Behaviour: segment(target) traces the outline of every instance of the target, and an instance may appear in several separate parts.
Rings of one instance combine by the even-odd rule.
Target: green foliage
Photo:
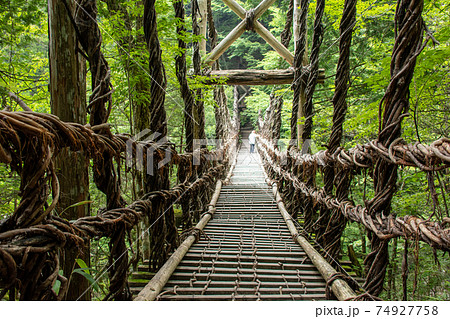
[[[1,94],[3,97],[2,108],[7,106],[13,109],[22,110],[16,104],[5,97],[6,92],[9,91],[16,93],[29,107],[38,112],[49,112],[49,94],[47,88],[49,76],[48,70],[46,0],[0,0],[0,7],[7,9],[0,12],[0,88],[3,88]]]
[[[99,292],[102,290],[101,289],[97,281],[92,275],[93,272],[95,272],[95,269],[94,269],[87,267],[86,263],[81,259],[76,259],[76,263],[81,267],[79,268],[75,268],[72,273],[76,273],[81,275],[88,281],[90,285],[95,291]]]
[[[11,172],[4,164],[0,164],[0,177],[1,175],[0,184],[0,220],[9,216],[14,210],[18,205],[19,201],[18,190],[19,190],[20,180],[17,174]]]

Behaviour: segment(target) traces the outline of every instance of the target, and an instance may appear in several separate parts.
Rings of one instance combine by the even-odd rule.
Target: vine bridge
[[[396,37],[392,55],[390,82],[380,103],[379,131],[376,140],[348,149],[341,147],[350,77],[349,65],[351,38],[356,19],[356,0],[345,0],[339,43],[340,52],[335,82],[333,123],[327,150],[311,154],[301,146],[311,139],[313,125],[313,95],[316,85],[324,79],[324,70],[319,69],[319,53],[323,35],[322,20],[325,0],[317,0],[310,57],[306,57],[306,25],[309,0],[290,1],[285,31],[279,41],[257,20],[275,1],[265,0],[253,10],[246,10],[232,0],[223,0],[243,21],[219,44],[209,1],[192,1],[193,33],[205,39],[194,45],[194,76],[206,78],[206,85],[214,85],[216,138],[222,140],[213,151],[196,142],[205,140],[204,108],[201,89],[192,89],[187,78],[186,55],[181,53],[176,59],[177,75],[184,102],[185,152],[181,153],[166,139],[143,141],[126,134],[113,134],[107,120],[112,106],[111,70],[101,51],[101,33],[96,21],[97,17],[96,0],[82,0],[78,4],[82,10],[66,9],[77,34],[79,45],[90,64],[93,92],[89,100],[90,123],[85,125],[64,121],[54,115],[29,112],[0,111],[0,161],[20,175],[20,202],[10,216],[0,221],[0,298],[27,300],[64,300],[69,288],[69,274],[60,270],[60,256],[89,247],[90,240],[105,238],[109,240],[109,258],[105,270],[110,278],[105,300],[376,300],[382,290],[389,258],[388,245],[392,238],[400,237],[426,243],[435,249],[450,253],[450,229],[444,226],[448,219],[434,220],[410,216],[398,217],[391,210],[399,166],[409,166],[424,171],[433,185],[434,173],[450,167],[450,139],[442,138],[430,144],[406,143],[401,137],[401,125],[409,107],[409,89],[417,57],[432,37],[427,31],[422,18],[423,0],[398,0],[395,18]],[[250,153],[245,142],[250,128],[241,126],[236,95],[232,119],[227,106],[223,85],[266,85],[292,83],[294,98],[290,125],[292,142],[284,152],[279,145],[283,97],[274,97],[258,124],[257,153]],[[62,197],[56,166],[56,157],[69,157],[82,153],[87,161],[92,160],[93,179],[98,189],[106,195],[107,205],[95,215],[68,220],[59,216],[55,209]],[[253,30],[262,36],[293,68],[285,70],[219,70],[218,58],[245,30]],[[155,0],[145,0],[143,23],[149,54],[149,73],[151,77],[150,125],[144,128],[163,136],[167,135],[167,120],[164,107],[166,82],[158,36]],[[365,277],[353,279],[342,271],[341,237],[348,221],[359,223],[368,230],[372,250],[364,260]],[[144,166],[153,174],[143,174],[143,195],[128,204],[121,192],[120,164],[125,162],[134,173]],[[349,198],[353,177],[368,172],[373,176],[375,195],[362,206],[354,204]],[[174,204],[182,209],[181,232],[175,227]],[[184,3],[179,1],[174,3],[175,16],[184,22]],[[148,252],[146,258],[138,251],[146,235]],[[287,50],[294,27],[295,54]],[[177,184],[171,188],[169,177],[176,171]],[[315,179],[322,172],[324,186],[320,187]],[[176,26],[179,35],[186,31],[182,23]],[[186,46],[181,36],[178,45],[182,53]],[[211,52],[206,55],[206,39],[210,40]],[[139,274],[146,280],[133,281],[133,276]]]

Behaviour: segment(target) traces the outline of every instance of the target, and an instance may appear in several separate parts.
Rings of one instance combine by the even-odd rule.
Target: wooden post
[[[239,92],[237,84],[234,88],[233,97],[234,97],[233,102],[233,121],[235,125],[236,130],[239,132],[240,130],[240,124],[239,117],[240,119],[239,104]]]
[[[293,25],[294,45],[294,50],[295,50],[297,43],[296,44],[297,41],[300,37],[299,23],[300,17],[300,0],[294,0],[294,4],[293,21]]]
[[[200,52],[201,56],[205,56],[206,54],[206,47],[207,27],[207,0],[196,0],[198,1],[199,11],[199,15],[197,19],[199,22],[200,34],[202,38],[199,44],[200,46]]]

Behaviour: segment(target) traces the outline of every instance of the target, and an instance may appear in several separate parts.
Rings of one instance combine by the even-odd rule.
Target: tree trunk
[[[77,42],[74,29],[62,1],[56,0],[48,0],[49,26],[49,55],[50,77],[51,111],[63,121],[86,124],[86,65],[84,59],[76,53]],[[59,180],[61,194],[57,209],[61,217],[72,220],[84,217],[89,215],[89,205],[86,204],[71,208],[66,207],[87,200],[89,196],[88,164],[84,155],[78,152],[71,152],[67,150],[62,152],[56,159],[57,175]],[[82,276],[78,274],[72,274],[74,268],[79,268],[74,259],[81,258],[88,265],[90,264],[89,257],[89,243],[84,247],[68,247],[61,252],[61,261],[64,274],[70,279],[69,288],[65,300],[77,300],[89,287],[88,281]],[[90,293],[85,293],[79,300],[90,300]],[[75,5],[72,0],[67,0],[73,11]]]

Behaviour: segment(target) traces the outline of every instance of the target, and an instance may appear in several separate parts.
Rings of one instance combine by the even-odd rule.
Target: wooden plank
[[[257,275],[257,278],[262,281],[278,281],[283,280],[283,277],[287,281],[296,281],[300,280],[306,283],[313,282],[321,282],[325,287],[325,283],[323,278],[320,274],[314,275],[304,275],[300,272],[295,275],[275,275],[261,274]],[[209,273],[195,273],[197,280],[204,280],[206,279],[226,281],[239,279],[239,281],[253,281],[256,275],[252,274],[243,274],[237,273],[231,274]],[[172,275],[171,280],[184,280],[189,281],[193,276],[193,272],[181,272],[175,271]]]
[[[294,71],[291,69],[287,69],[283,70],[219,70],[211,71],[208,78],[204,83],[207,84],[230,85],[268,85],[291,84],[294,78]],[[319,69],[318,83],[323,83],[325,78],[325,69]]]
[[[281,286],[288,286],[293,288],[295,287],[300,288],[304,288],[305,283],[295,282],[275,281],[273,282],[266,282],[263,284],[267,287],[271,287],[271,286],[279,288]],[[233,287],[237,284],[235,281],[211,281],[210,286],[219,287]],[[258,284],[258,282],[252,281],[247,282],[241,281],[239,284],[240,287],[253,287],[253,290]],[[177,285],[180,286],[187,283],[185,281],[175,280],[169,280],[167,285],[173,286]],[[309,282],[308,285],[309,288],[317,288],[321,287],[324,288],[323,282]],[[193,286],[203,286],[209,282],[207,281],[198,280],[193,282]]]
[[[240,301],[271,300],[290,300],[294,301],[301,300],[325,300],[325,294],[306,294],[302,295],[298,294],[274,295],[266,295],[262,294],[258,296],[254,294],[250,294],[244,295],[237,294],[233,296],[232,300]],[[194,294],[190,295],[177,295],[168,293],[161,297],[164,300],[175,300],[180,301],[184,300],[209,301],[221,301],[230,300],[230,296],[226,295],[198,295]]]
[[[209,287],[205,289],[204,286],[199,286],[197,287],[179,287],[176,289],[177,295],[218,295],[230,295],[233,293],[238,293],[244,295],[255,295],[255,287],[238,287],[234,286],[230,287]],[[304,295],[322,293],[324,296],[325,292],[325,287],[302,287],[297,285],[297,287],[286,287],[285,284],[277,287],[259,288],[258,291],[261,295],[280,295],[284,294],[289,296],[289,294],[299,294],[299,290],[303,290],[305,292]],[[169,289],[168,292],[173,291],[173,289]]]

